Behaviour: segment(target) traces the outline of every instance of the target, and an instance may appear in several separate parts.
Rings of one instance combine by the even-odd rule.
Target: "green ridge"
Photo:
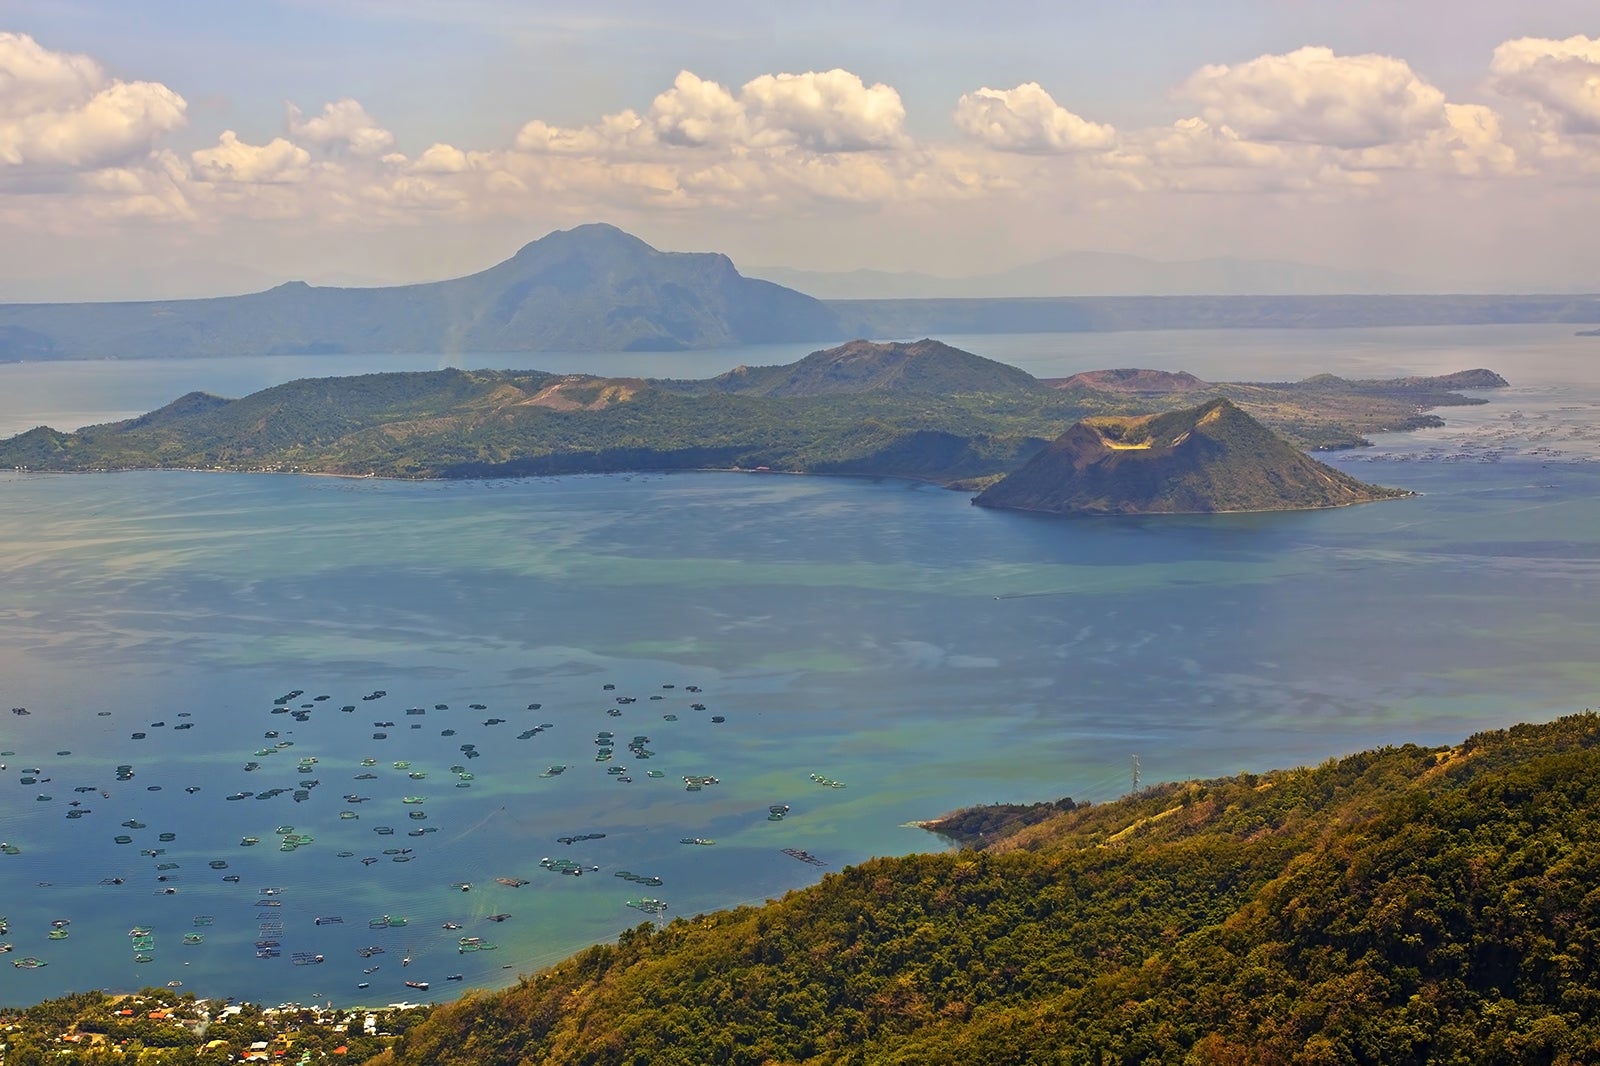
[[[984,849],[872,860],[763,906],[640,926],[499,993],[478,995],[438,1009],[377,1061],[392,1066],[519,1063],[963,1063],[1580,1063],[1600,1055],[1600,852],[1600,719],[1592,713],[1476,736],[1453,748],[1389,747],[1295,770],[1160,786],[1108,805],[1070,805]]]

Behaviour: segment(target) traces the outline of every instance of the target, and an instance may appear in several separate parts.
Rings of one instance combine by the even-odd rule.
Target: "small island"
[[[1408,492],[1368,485],[1308,457],[1225,398],[1161,415],[1089,418],[1074,425],[1021,468],[988,487],[972,501],[979,506],[1074,515],[1243,512],[1318,509],[1408,496]]]

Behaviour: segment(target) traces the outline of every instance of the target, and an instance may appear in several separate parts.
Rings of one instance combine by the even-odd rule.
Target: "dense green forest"
[[[1600,718],[1591,713],[1476,735],[1454,748],[1390,747],[1295,770],[1160,786],[1109,805],[1061,804],[1044,818],[997,819],[986,848],[868,861],[764,906],[641,926],[498,993],[476,995],[437,1010],[375,1061],[386,1066],[516,1063],[654,1064],[873,1063],[1574,1063],[1600,1061]]]

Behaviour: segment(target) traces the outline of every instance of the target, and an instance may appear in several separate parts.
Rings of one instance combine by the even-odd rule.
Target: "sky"
[[[1075,251],[1120,252],[1164,261],[1224,257],[1281,260],[1400,276],[1432,289],[1600,292],[1600,7],[1590,0],[854,0],[850,2],[444,0],[0,0],[0,300],[198,297],[253,290],[295,278],[318,284],[384,284],[453,277],[485,268],[552,230],[609,221],[668,251],[725,251],[741,266],[984,274]]]

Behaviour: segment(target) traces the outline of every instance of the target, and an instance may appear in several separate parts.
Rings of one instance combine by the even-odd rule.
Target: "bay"
[[[1593,450],[1593,343],[1544,326],[1438,330],[959,338],[954,343],[1049,376],[1111,365],[1180,366],[1207,377],[1385,376],[1490,366],[1514,381],[1483,407],[1444,410],[1447,427],[1334,458],[1360,476],[1420,491],[1416,498],[1325,513],[1072,521],[976,510],[960,494],[900,482],[733,474],[632,475],[439,483],[231,474],[0,475],[0,841],[0,885],[14,954],[46,960],[43,970],[0,969],[0,1002],[23,1003],[75,989],[166,984],[260,1001],[391,1002],[497,985],[652,917],[627,902],[663,898],[668,918],[776,896],[866,857],[941,846],[908,822],[974,802],[1113,798],[1128,791],[1136,753],[1146,782],[1294,765],[1384,743],[1449,743],[1475,730],[1581,710],[1596,697],[1600,518]],[[97,422],[199,388],[236,394],[307,372],[302,360],[0,366],[0,420],[62,414]],[[745,350],[670,357],[682,376],[795,355]],[[135,962],[129,929],[152,929],[151,962]],[[582,863],[583,875],[552,873],[542,858]],[[600,732],[614,733],[614,758],[596,763]],[[339,361],[339,372],[369,372],[384,360]],[[255,941],[278,940],[280,957],[256,959]],[[313,841],[280,852],[278,828]],[[463,935],[497,947],[462,952]],[[718,779],[689,792],[684,776]]]

